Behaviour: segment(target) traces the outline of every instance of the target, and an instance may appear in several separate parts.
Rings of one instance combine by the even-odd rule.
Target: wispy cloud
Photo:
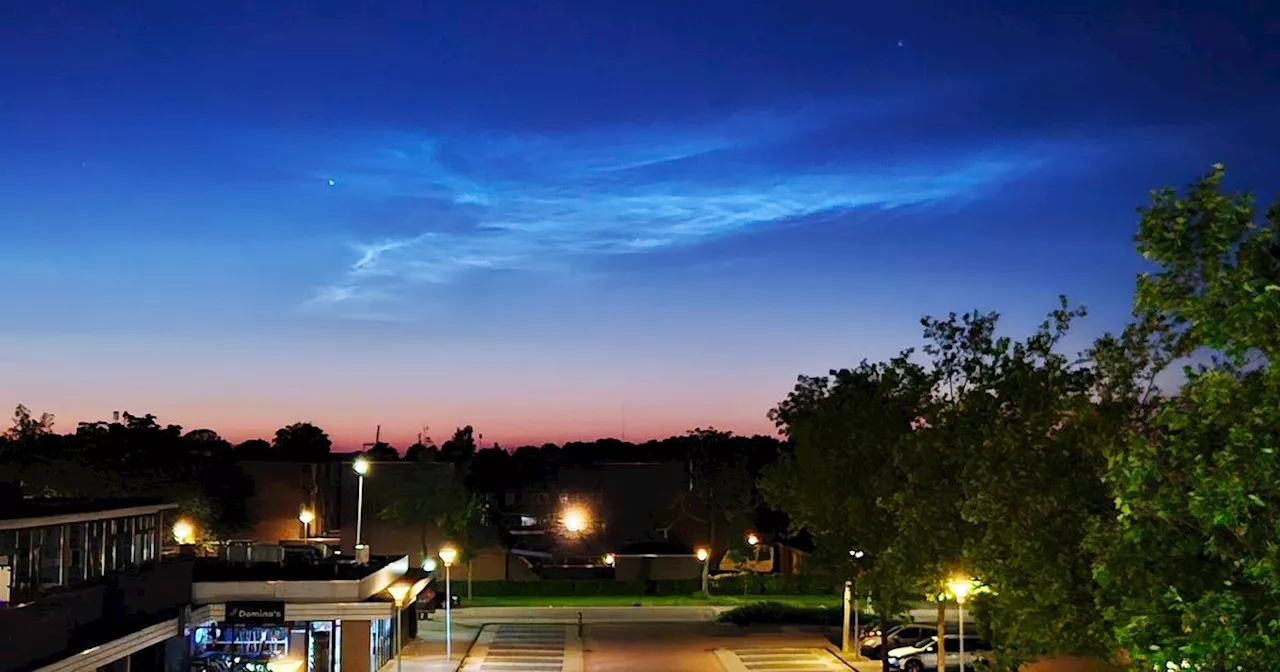
[[[811,130],[813,119],[742,116],[705,128],[594,131],[559,137],[482,134],[435,136],[399,133],[377,136],[325,177],[361,201],[413,200],[418,206],[419,229],[410,235],[358,234],[351,244],[351,263],[331,285],[318,290],[312,305],[342,305],[387,300],[387,289],[423,283],[447,284],[471,273],[490,271],[534,271],[569,267],[612,255],[638,255],[680,248],[803,217],[866,208],[894,208],[934,203],[966,196],[1026,171],[1040,160],[1035,153],[1006,151],[956,152],[884,165],[865,152],[844,163],[807,166],[785,154],[790,139]]]

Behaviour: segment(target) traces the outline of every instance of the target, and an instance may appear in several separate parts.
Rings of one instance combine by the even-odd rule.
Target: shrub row
[[[607,580],[534,580],[530,581],[474,581],[472,588],[475,597],[559,597],[580,596],[632,596],[655,595],[692,595],[700,590],[700,582],[696,580],[639,581],[635,582]]]
[[[840,595],[844,586],[834,584],[828,579],[821,576],[801,574],[794,575],[780,574],[747,574],[727,575],[713,578],[712,592],[719,594],[743,594],[745,582],[745,592],[755,595]]]
[[[835,626],[842,624],[842,610],[837,608],[807,607],[799,607],[776,602],[760,602],[735,608],[721,614],[717,620],[741,626],[748,626],[754,624],[777,624]]]

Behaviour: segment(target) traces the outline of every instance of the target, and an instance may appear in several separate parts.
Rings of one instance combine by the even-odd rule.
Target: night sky
[[[0,343],[0,402],[56,413],[62,431],[123,409],[242,440],[297,420],[314,420],[345,446],[371,440],[376,423],[401,448],[426,425],[438,442],[462,423],[505,445],[621,434],[635,441],[709,425],[741,432],[770,431],[765,412],[789,391],[797,375],[884,357],[919,342],[919,317],[978,308],[1003,312],[1012,334],[1026,333],[1064,292],[1093,311],[1073,346],[1124,323],[1140,261],[1132,247],[1137,208],[1152,187],[1188,182],[1218,160],[1227,163],[1230,183],[1270,199],[1280,185],[1280,6],[1273,2],[800,1],[368,2],[65,2],[14,0],[0,4]]]

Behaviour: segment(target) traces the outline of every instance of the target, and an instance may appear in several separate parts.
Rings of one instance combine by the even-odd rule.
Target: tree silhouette
[[[291,461],[309,462],[326,460],[331,450],[332,444],[326,432],[311,423],[301,422],[292,424],[277,430],[272,445],[276,459]]]

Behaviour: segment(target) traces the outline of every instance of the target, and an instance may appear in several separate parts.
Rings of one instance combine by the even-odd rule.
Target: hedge
[[[701,590],[700,580],[619,581],[606,579],[580,580],[563,580],[550,579],[523,581],[474,581],[471,587],[475,597],[526,597],[686,595],[693,595]],[[827,580],[820,577],[800,575],[750,574],[745,576],[735,575],[713,578],[710,588],[712,594],[739,595],[744,593],[743,581],[747,583],[747,593],[754,595],[840,595],[841,586],[834,586]]]
[[[843,584],[835,585],[828,578],[816,575],[762,574],[747,573],[713,577],[711,589],[713,593],[726,594],[744,594],[744,581],[747,593],[754,595],[829,595],[838,596],[842,594]]]
[[[685,580],[641,581],[633,582],[602,579],[598,580],[542,580],[520,581],[474,581],[472,585],[473,597],[525,597],[610,596],[677,595],[693,595],[701,589],[699,580]]]

